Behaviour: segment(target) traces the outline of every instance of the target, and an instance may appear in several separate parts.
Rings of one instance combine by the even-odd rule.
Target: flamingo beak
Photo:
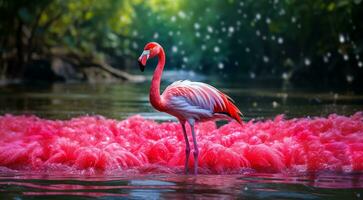
[[[143,72],[145,68],[147,60],[148,60],[150,54],[150,50],[144,50],[140,57],[138,59],[139,66],[141,71]]]

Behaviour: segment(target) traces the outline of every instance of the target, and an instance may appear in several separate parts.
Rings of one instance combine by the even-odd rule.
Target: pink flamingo
[[[192,82],[187,80],[183,81],[177,81],[168,86],[164,91],[162,95],[160,95],[160,82],[165,63],[165,53],[161,45],[155,42],[149,42],[144,48],[144,50],[138,60],[141,71],[144,71],[145,66],[148,59],[158,56],[158,63],[152,79],[149,98],[151,104],[156,110],[167,113],[174,116],[179,120],[182,127],[186,145],[185,154],[186,154],[185,165],[185,171],[188,175],[188,166],[190,150],[190,146],[185,127],[185,123],[188,122],[191,128],[194,146],[194,174],[197,175],[198,165],[198,156],[199,152],[194,128],[195,122],[216,119],[227,119],[231,118],[242,124],[240,116],[242,114],[237,107],[233,104],[233,100],[229,97],[212,86],[199,82]]]

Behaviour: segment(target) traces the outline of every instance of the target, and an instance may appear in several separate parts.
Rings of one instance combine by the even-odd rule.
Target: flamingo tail
[[[234,103],[233,99],[228,96],[225,94],[221,92],[220,91],[221,97],[222,95],[223,101],[225,106],[221,107],[216,107],[214,111],[215,112],[227,115],[232,118],[236,120],[238,123],[242,124],[241,115],[243,116],[241,112],[238,108]]]

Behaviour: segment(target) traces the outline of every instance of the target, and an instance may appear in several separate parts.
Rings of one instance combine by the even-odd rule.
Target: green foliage
[[[106,1],[92,0],[45,0],[25,1],[0,0],[1,16],[0,22],[1,40],[1,50],[3,54],[13,51],[14,47],[23,45],[24,54],[41,53],[60,46],[74,52],[81,52],[88,55],[104,55],[120,63],[127,58],[136,59],[145,43],[151,41],[156,41],[162,44],[167,52],[169,65],[176,68],[185,68],[211,72],[268,75],[289,77],[295,74],[299,75],[304,74],[313,75],[318,79],[322,76],[328,78],[333,75],[342,80],[353,74],[362,74],[362,29],[361,16],[363,4],[361,0],[270,0],[264,1],[246,0],[242,1],[232,0],[225,1],[205,0],[110,0]],[[20,44],[17,33],[20,26],[23,38],[30,41]]]

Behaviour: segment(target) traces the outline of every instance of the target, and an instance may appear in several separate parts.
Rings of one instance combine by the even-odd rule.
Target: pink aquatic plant
[[[107,172],[115,170],[132,170],[136,173],[160,172],[167,173],[182,173],[185,160],[185,149],[183,132],[181,127],[178,123],[172,122],[159,123],[136,116],[121,121],[95,116],[86,116],[63,121],[42,119],[35,116],[20,116],[6,115],[0,117],[0,166],[18,170],[49,170]],[[332,114],[327,117],[284,119],[281,114],[272,120],[260,121],[250,121],[241,125],[236,122],[231,122],[218,128],[213,121],[196,124],[196,133],[200,146],[199,169],[201,173],[211,174],[239,173],[244,170],[249,169],[264,172],[276,172],[289,171],[308,172],[324,170],[339,172],[363,172],[363,114],[359,112],[351,116],[343,116]],[[191,159],[188,166],[193,166],[195,160]]]

